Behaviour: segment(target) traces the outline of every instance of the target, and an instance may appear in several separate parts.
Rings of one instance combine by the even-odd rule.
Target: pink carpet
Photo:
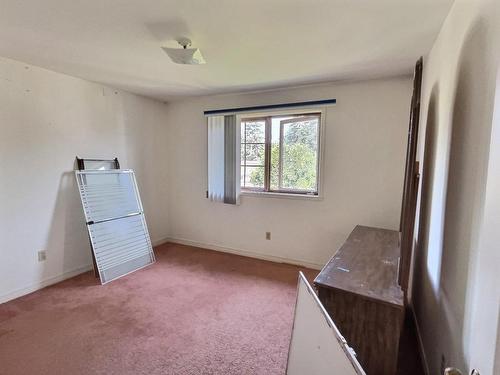
[[[284,374],[292,323],[297,278],[299,267],[268,262],[179,245],[167,244],[155,249],[157,260],[156,264],[101,287],[90,272],[4,304],[0,306],[0,375],[28,374],[252,374]],[[318,272],[305,270],[310,279]]]

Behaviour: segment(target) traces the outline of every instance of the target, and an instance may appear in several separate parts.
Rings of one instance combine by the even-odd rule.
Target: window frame
[[[326,112],[326,108],[310,107],[308,108],[300,108],[288,110],[275,110],[263,112],[251,112],[238,114],[236,118],[239,129],[239,134],[241,134],[241,129],[242,123],[246,120],[265,120],[265,130],[264,183],[264,188],[250,188],[242,186],[240,181],[241,195],[268,197],[305,199],[323,199],[323,147],[325,135]],[[299,115],[306,116],[319,115],[318,136],[317,175],[317,188],[315,192],[303,190],[286,189],[274,190],[270,188],[271,168],[271,135],[272,129],[271,121],[273,117],[286,116],[297,116]],[[280,126],[280,144],[281,142],[282,134],[281,123]],[[243,166],[243,162],[240,158],[240,166]],[[247,144],[240,140],[240,145]],[[282,164],[280,155],[280,166]],[[280,146],[280,153],[281,155],[281,144]]]

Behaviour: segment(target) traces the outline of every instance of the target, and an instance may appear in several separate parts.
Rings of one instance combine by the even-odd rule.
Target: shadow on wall
[[[423,338],[431,373],[442,373],[440,366],[446,365],[466,369],[466,357],[469,331],[467,325],[470,318],[470,266],[474,257],[480,216],[484,197],[485,175],[487,156],[487,116],[491,115],[481,93],[488,84],[488,78],[482,62],[486,60],[485,28],[479,20],[466,35],[457,66],[456,87],[452,107],[444,108],[444,95],[439,82],[434,83],[428,106],[422,183],[420,220],[415,268],[415,309],[421,326],[428,335]],[[438,175],[441,180],[446,173],[448,177],[444,177],[446,190],[444,205],[437,193]],[[449,143],[449,156],[448,167],[441,161]],[[433,232],[439,237],[442,231],[442,247],[431,237]],[[451,111],[450,122],[446,123],[448,113],[440,111]],[[447,359],[442,363],[442,354]],[[431,321],[423,322],[432,317]]]
[[[435,190],[435,180],[437,165],[438,141],[439,113],[439,85],[436,83],[433,87],[429,99],[425,132],[424,149],[421,190],[420,194],[421,198],[419,220],[419,230],[416,248],[414,278],[417,282],[413,282],[414,288],[414,306],[417,317],[429,316],[438,316],[439,312],[438,305],[438,298],[434,293],[434,288],[435,280],[440,275],[432,275],[427,264],[435,263],[433,269],[438,270],[442,255],[440,250],[430,245],[431,226],[436,219],[432,220],[432,212],[433,206],[440,204],[438,195]],[[431,357],[429,353],[426,353],[427,357]],[[427,360],[432,362],[432,357]]]
[[[92,263],[91,252],[87,231],[85,225],[85,221],[74,173],[73,171],[70,172],[64,172],[61,176],[55,205],[53,213],[46,246],[47,252],[47,258],[41,271],[39,280],[44,280],[48,278],[71,272],[91,264]]]
[[[446,201],[440,283],[442,292],[447,298],[440,301],[450,304],[442,307],[442,311],[451,311],[450,317],[446,315],[449,339],[457,353],[458,364],[466,370],[464,352],[468,352],[470,330],[467,326],[471,317],[472,301],[471,291],[473,287],[469,281],[474,276],[472,267],[477,253],[478,238],[485,196],[486,176],[491,128],[492,104],[485,101],[489,96],[485,92],[490,85],[488,72],[482,62],[487,61],[486,50],[487,31],[482,21],[478,21],[468,35],[461,54],[455,100],[453,111],[453,124],[450,140],[449,168]]]
[[[421,196],[421,200],[419,220],[419,233],[418,233],[415,264],[420,265],[426,265],[429,261],[428,257],[429,241],[430,234],[431,216],[433,200],[433,191],[436,169],[436,162],[438,131],[439,86],[435,84],[431,92],[429,100],[426,124],[424,146],[424,157],[422,171]],[[433,283],[426,267],[416,267],[414,278],[420,282],[416,286],[416,291],[433,290]],[[436,256],[436,254],[431,255]]]

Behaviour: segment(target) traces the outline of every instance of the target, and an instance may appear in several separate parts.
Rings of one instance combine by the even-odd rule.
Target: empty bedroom
[[[168,375],[500,375],[500,99],[500,2],[496,0],[143,0],[0,0],[0,375],[164,374]]]

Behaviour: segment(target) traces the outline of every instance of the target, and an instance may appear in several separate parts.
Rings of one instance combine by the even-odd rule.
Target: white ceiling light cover
[[[207,64],[199,49],[197,48],[172,48],[162,47],[163,51],[164,50],[174,63],[181,64],[194,65]]]
[[[183,37],[177,39],[177,43],[183,48],[176,48],[162,47],[163,51],[164,50],[174,63],[180,64],[195,65],[205,64],[206,62],[203,57],[200,50],[197,48],[190,48],[192,41],[188,38]]]

